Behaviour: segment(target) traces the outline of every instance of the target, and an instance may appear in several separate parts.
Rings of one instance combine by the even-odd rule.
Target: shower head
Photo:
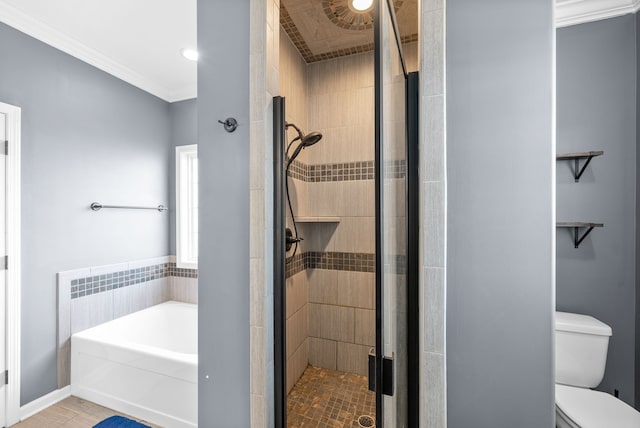
[[[293,123],[287,123],[286,126],[287,128],[292,127],[297,131],[298,135],[297,137],[293,139],[287,148],[287,154],[290,147],[295,141],[300,140],[299,145],[295,149],[292,155],[289,159],[290,164],[300,153],[304,148],[311,146],[319,142],[322,138],[322,133],[315,131],[305,134]]]
[[[301,140],[301,145],[305,147],[308,147],[313,145],[317,143],[321,140],[323,136],[320,132],[314,131],[308,134],[304,135]]]
[[[319,142],[322,138],[322,134],[318,132],[312,132],[302,136],[301,141],[296,148],[293,153],[289,160],[290,163],[297,157],[304,148],[311,146]]]

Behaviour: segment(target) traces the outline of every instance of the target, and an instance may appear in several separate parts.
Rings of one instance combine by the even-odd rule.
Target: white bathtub
[[[197,427],[197,305],[177,302],[166,302],[77,333],[71,336],[71,394],[165,427],[176,428]]]

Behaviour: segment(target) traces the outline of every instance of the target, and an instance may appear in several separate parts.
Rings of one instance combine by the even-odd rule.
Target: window
[[[197,145],[176,146],[176,245],[176,262],[178,268],[197,268],[198,254],[198,178]]]

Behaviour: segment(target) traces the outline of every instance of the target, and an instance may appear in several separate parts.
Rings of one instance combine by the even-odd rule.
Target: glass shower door
[[[403,428],[409,426],[407,333],[408,329],[407,228],[408,209],[407,198],[407,75],[396,25],[393,6],[386,0],[380,0],[378,7],[378,21],[376,57],[376,123],[378,127],[376,134],[377,179],[376,222],[377,258],[377,327],[376,384],[378,415],[378,425],[387,428]]]

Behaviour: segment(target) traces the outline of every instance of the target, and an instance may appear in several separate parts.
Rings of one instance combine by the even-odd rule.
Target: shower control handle
[[[301,237],[297,237],[299,236],[294,237],[292,232],[290,228],[286,228],[285,241],[286,245],[285,247],[286,251],[290,250],[293,244],[296,244],[303,240],[305,240]]]
[[[291,244],[298,243],[304,240],[304,238],[300,237],[293,237],[291,236],[286,238],[286,242],[287,244]]]

